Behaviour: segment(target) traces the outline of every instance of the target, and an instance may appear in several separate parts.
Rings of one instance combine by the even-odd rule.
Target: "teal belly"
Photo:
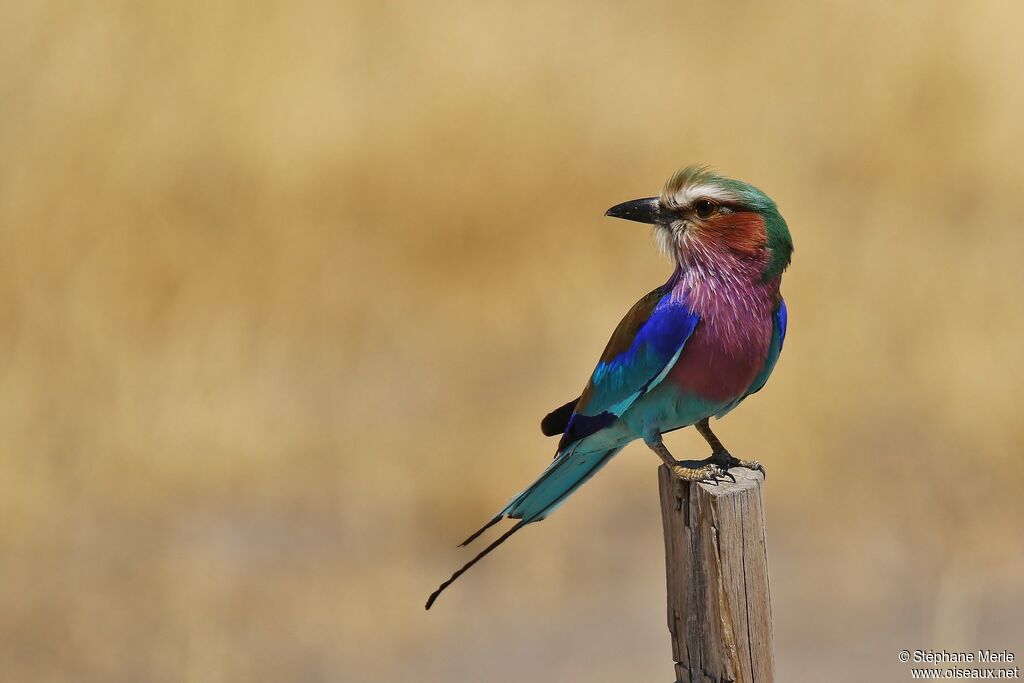
[[[719,401],[709,400],[681,390],[675,384],[663,382],[635,402],[620,418],[631,431],[641,438],[667,432],[694,424],[720,412],[735,400]]]

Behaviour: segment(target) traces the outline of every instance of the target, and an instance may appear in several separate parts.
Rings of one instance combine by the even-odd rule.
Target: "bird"
[[[791,233],[774,200],[753,185],[724,176],[704,166],[688,166],[671,175],[659,196],[626,201],[609,208],[604,215],[653,226],[655,241],[674,267],[669,280],[639,299],[618,324],[580,396],[547,413],[540,425],[545,436],[560,436],[554,459],[535,481],[513,498],[490,520],[459,545],[466,546],[506,517],[517,522],[441,584],[429,597],[425,606],[428,611],[440,594],[462,574],[527,525],[545,519],[629,443],[642,440],[680,480],[718,485],[735,466],[766,473],[760,462],[733,457],[710,428],[710,418],[720,419],[764,386],[777,364],[786,335],[788,313],[779,285],[794,253]],[[704,460],[677,460],[664,444],[663,435],[692,425],[711,448],[711,455]]]

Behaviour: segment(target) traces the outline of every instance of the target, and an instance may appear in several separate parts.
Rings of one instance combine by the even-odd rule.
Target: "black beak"
[[[660,205],[658,196],[628,201],[612,207],[606,211],[605,216],[614,217],[647,224],[657,224],[662,222],[665,217]]]

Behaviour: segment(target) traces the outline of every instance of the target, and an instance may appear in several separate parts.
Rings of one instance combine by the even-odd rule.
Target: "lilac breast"
[[[772,313],[778,290],[778,281],[764,282],[752,274],[719,270],[713,274],[696,270],[683,276],[678,286],[678,295],[690,302],[700,316],[700,321],[666,379],[684,392],[694,394],[715,403],[732,401],[744,395],[765,364],[773,332]]]
[[[721,329],[702,324],[697,327],[666,379],[685,393],[691,393],[715,403],[731,402],[745,393],[765,364],[771,337],[771,319],[767,317],[756,324],[757,330],[751,329],[750,341],[739,348],[731,348],[729,340]]]

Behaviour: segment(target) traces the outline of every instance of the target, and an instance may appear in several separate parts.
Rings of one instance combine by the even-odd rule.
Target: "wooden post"
[[[666,552],[668,615],[677,683],[708,682],[769,683],[775,681],[764,519],[763,478],[759,473],[739,468],[730,469],[737,483],[727,481],[714,485],[682,482],[663,465],[659,469],[659,483]]]

